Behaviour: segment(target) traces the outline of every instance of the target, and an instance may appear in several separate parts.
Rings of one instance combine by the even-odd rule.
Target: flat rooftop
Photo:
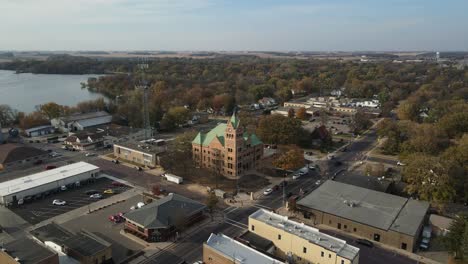
[[[214,234],[212,233],[208,239],[205,244],[214,250],[223,255],[227,258],[233,260],[233,263],[252,264],[285,264],[282,262],[266,255],[235,240],[222,234]]]
[[[8,255],[14,258],[18,257],[20,259],[20,263],[25,264],[35,264],[45,260],[47,258],[49,258],[57,254],[47,248],[32,240],[33,239],[23,238],[17,239],[4,245],[4,247],[7,251]]]
[[[4,196],[16,193],[59,180],[68,178],[76,175],[95,170],[99,170],[99,167],[93,165],[85,162],[78,162],[72,164],[41,172],[27,176],[12,180],[0,183],[0,196]]]
[[[130,149],[136,151],[143,152],[141,153],[156,154],[161,153],[165,151],[165,147],[163,146],[159,146],[147,143],[131,140],[127,140],[129,141],[118,142],[114,143],[114,146],[118,146]]]
[[[298,206],[320,211],[387,231],[391,230],[408,235],[415,236],[429,207],[429,203],[421,201],[412,200],[402,197],[372,190],[344,183],[328,180],[319,187],[297,202]]]
[[[263,209],[259,209],[248,217],[267,224],[273,227],[302,238],[316,245],[328,250],[336,253],[337,255],[347,259],[352,260],[359,254],[359,248],[350,245],[345,241],[326,234],[322,233],[317,229],[304,224],[289,220],[287,216],[279,215]]]

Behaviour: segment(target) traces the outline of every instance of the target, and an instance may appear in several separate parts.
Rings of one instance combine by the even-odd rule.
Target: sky
[[[0,0],[0,50],[119,50],[224,51],[260,50],[265,51],[455,51],[468,51],[468,0],[255,0],[32,0]]]

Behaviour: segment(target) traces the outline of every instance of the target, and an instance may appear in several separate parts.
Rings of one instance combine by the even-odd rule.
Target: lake
[[[49,102],[54,102],[61,105],[75,106],[79,102],[103,97],[101,94],[93,93],[85,89],[81,89],[80,82],[86,82],[89,77],[97,77],[100,75],[70,75],[48,74],[31,74],[29,73],[17,74],[13,71],[0,70],[0,104],[7,104],[18,111],[31,112],[35,110],[35,106]]]

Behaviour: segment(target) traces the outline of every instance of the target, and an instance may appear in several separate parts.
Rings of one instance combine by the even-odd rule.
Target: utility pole
[[[283,188],[283,206],[287,205],[286,204],[286,173],[284,173],[283,180],[283,184],[282,182]]]
[[[146,59],[144,59],[138,64],[138,68],[142,75],[140,80],[139,80],[135,86],[136,90],[137,89],[143,90],[143,120],[144,136],[145,140],[149,139],[152,136],[149,117],[148,102],[148,91],[149,89],[148,82],[145,77],[146,70],[149,68]]]

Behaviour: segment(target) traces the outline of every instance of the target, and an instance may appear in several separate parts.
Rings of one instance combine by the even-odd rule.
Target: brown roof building
[[[4,144],[0,146],[0,170],[29,163],[32,163],[48,158],[48,154],[46,151],[32,147],[16,144]]]

